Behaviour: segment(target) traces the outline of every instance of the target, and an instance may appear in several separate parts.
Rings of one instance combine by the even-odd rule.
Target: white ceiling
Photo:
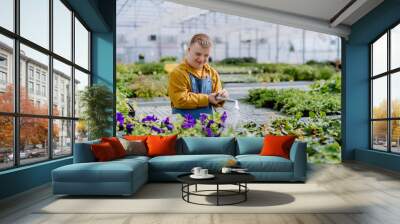
[[[186,5],[220,12],[259,20],[299,28],[345,37],[349,35],[351,31],[350,26],[374,8],[380,4],[384,0],[168,0],[170,1]],[[335,17],[348,3],[350,6],[340,14],[337,20],[333,20]]]

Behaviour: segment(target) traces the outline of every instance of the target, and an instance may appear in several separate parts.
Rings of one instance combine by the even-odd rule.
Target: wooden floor
[[[0,223],[26,223],[30,224],[71,223],[84,223],[127,224],[131,223],[146,224],[181,224],[198,224],[214,224],[225,223],[234,224],[243,223],[247,224],[260,223],[302,223],[306,224],[321,223],[359,223],[400,224],[400,174],[391,172],[357,163],[347,163],[339,165],[314,165],[310,166],[308,182],[319,184],[350,203],[354,201],[361,202],[368,205],[363,208],[361,213],[353,214],[235,214],[115,214],[36,214],[32,212],[53,200],[49,184],[0,202]]]

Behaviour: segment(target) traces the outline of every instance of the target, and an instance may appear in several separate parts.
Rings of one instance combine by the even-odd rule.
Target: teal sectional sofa
[[[241,167],[246,169],[256,177],[256,181],[263,182],[305,182],[307,166],[306,143],[297,141],[292,146],[289,159],[273,156],[258,156],[262,147],[264,138],[260,137],[240,137],[236,138],[230,137],[184,137],[178,139],[176,145],[177,155],[151,157],[141,156],[129,156],[116,160],[104,162],[96,162],[89,145],[99,142],[95,141],[75,144],[74,163],[52,170],[52,185],[54,194],[83,195],[132,195],[143,185],[149,181],[155,182],[168,181],[176,181],[176,177],[181,174],[190,172],[193,167],[199,166],[208,169],[212,172],[217,172],[231,159],[236,160]]]

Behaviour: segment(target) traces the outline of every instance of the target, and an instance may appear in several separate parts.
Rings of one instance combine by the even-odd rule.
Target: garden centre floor
[[[13,197],[0,201],[0,223],[15,224],[26,224],[81,223],[127,224],[131,223],[150,224],[175,224],[179,223],[204,224],[256,224],[266,223],[270,224],[287,223],[293,224],[300,223],[312,224],[317,223],[364,224],[396,224],[400,223],[400,178],[400,173],[394,173],[357,163],[347,162],[336,165],[309,165],[307,184],[315,184],[341,198],[349,204],[357,203],[363,204],[358,213],[306,213],[276,214],[272,213],[254,214],[197,214],[167,213],[147,214],[131,213],[107,214],[99,212],[95,214],[75,213],[54,214],[40,213],[39,209],[55,200],[57,196],[52,195],[50,183]],[[322,197],[317,193],[307,195],[317,202]]]
[[[298,81],[296,82],[263,83],[228,83],[224,86],[230,94],[230,98],[240,100],[240,106],[239,115],[232,115],[236,112],[234,108],[234,103],[226,103],[223,108],[219,108],[218,111],[222,111],[226,110],[228,113],[228,122],[234,122],[232,117],[235,117],[235,120],[245,123],[252,121],[258,124],[262,124],[267,123],[276,117],[284,115],[276,111],[265,108],[257,108],[253,105],[249,104],[244,101],[247,95],[249,90],[257,88],[285,89],[290,88],[295,88],[305,90],[309,90],[309,85],[313,82],[303,81]],[[136,112],[137,115],[149,114],[153,114],[160,118],[163,118],[167,116],[171,116],[171,110],[169,98],[158,97],[150,100],[139,99],[135,99],[138,108]]]

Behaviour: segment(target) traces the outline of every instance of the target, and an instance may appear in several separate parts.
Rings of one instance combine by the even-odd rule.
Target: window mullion
[[[48,86],[48,95],[49,101],[48,99],[49,108],[48,112],[50,117],[49,116],[48,123],[48,145],[49,159],[53,159],[53,118],[52,120],[53,112],[53,63],[53,59],[52,55],[49,55],[49,62],[48,81],[49,85]],[[49,48],[50,52],[53,52],[53,0],[49,0]]]
[[[71,43],[72,41],[71,46],[72,46],[71,51],[71,58],[73,66],[71,68],[71,85],[72,97],[71,114],[72,112],[71,117],[75,118],[75,70],[75,23],[74,19],[75,17],[75,13],[76,12],[72,11],[71,19],[72,27],[71,31],[72,29],[71,36],[72,34]],[[74,154],[75,136],[75,130],[76,122],[74,119],[72,122],[71,145],[72,155]]]
[[[19,39],[15,37],[14,42],[14,80],[14,113],[19,115],[20,109],[19,101],[20,99],[20,46]],[[14,140],[14,166],[19,166],[20,162],[20,155],[19,151],[20,147],[20,118],[14,115],[14,132],[13,136]],[[17,35],[19,35],[20,27],[19,11],[20,7],[20,0],[14,0],[14,29]]]

